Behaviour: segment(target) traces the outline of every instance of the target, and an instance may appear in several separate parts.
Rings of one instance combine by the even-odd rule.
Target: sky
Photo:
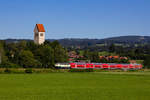
[[[51,39],[74,38],[94,38],[100,39],[110,37],[130,35],[150,36],[150,0],[0,0],[0,39],[6,39],[10,38],[15,39],[33,39],[33,30],[36,23],[44,24],[46,32],[46,39]]]

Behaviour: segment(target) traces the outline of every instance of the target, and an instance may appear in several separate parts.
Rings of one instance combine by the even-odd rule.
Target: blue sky
[[[19,39],[33,39],[33,30],[36,23],[40,23],[44,24],[46,31],[46,39],[71,38],[104,38],[117,36],[132,35],[146,35],[150,36],[150,0],[0,0],[0,39],[14,38]]]

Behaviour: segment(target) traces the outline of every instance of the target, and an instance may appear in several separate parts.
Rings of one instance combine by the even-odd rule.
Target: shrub
[[[7,68],[3,71],[6,73],[11,73],[11,70]]]
[[[95,70],[91,69],[70,69],[69,72],[93,72]]]
[[[25,73],[25,69],[21,68],[11,68],[11,73],[20,74]]]
[[[94,69],[94,72],[109,72],[109,70],[107,69]]]
[[[3,74],[5,69],[4,68],[0,68],[0,75],[2,72]]]
[[[33,73],[33,70],[31,68],[27,68],[26,70],[25,68],[25,73]]]
[[[33,73],[47,73],[56,72],[54,69],[48,68],[47,69],[45,68],[46,69],[42,68],[44,69],[33,68]]]
[[[16,64],[9,62],[3,62],[5,63],[0,64],[0,68],[19,68],[20,66]]]

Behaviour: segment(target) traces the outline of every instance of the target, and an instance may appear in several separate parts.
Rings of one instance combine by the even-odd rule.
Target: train
[[[64,69],[135,69],[136,70],[141,69],[144,67],[140,64],[121,64],[117,63],[119,64],[115,63],[82,63],[77,62],[73,63],[59,63],[55,64],[56,69],[57,68]]]

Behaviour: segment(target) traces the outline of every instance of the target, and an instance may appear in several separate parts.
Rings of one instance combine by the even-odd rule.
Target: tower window
[[[38,37],[38,33],[35,33],[35,36]]]
[[[43,36],[43,33],[41,33],[40,36]]]

